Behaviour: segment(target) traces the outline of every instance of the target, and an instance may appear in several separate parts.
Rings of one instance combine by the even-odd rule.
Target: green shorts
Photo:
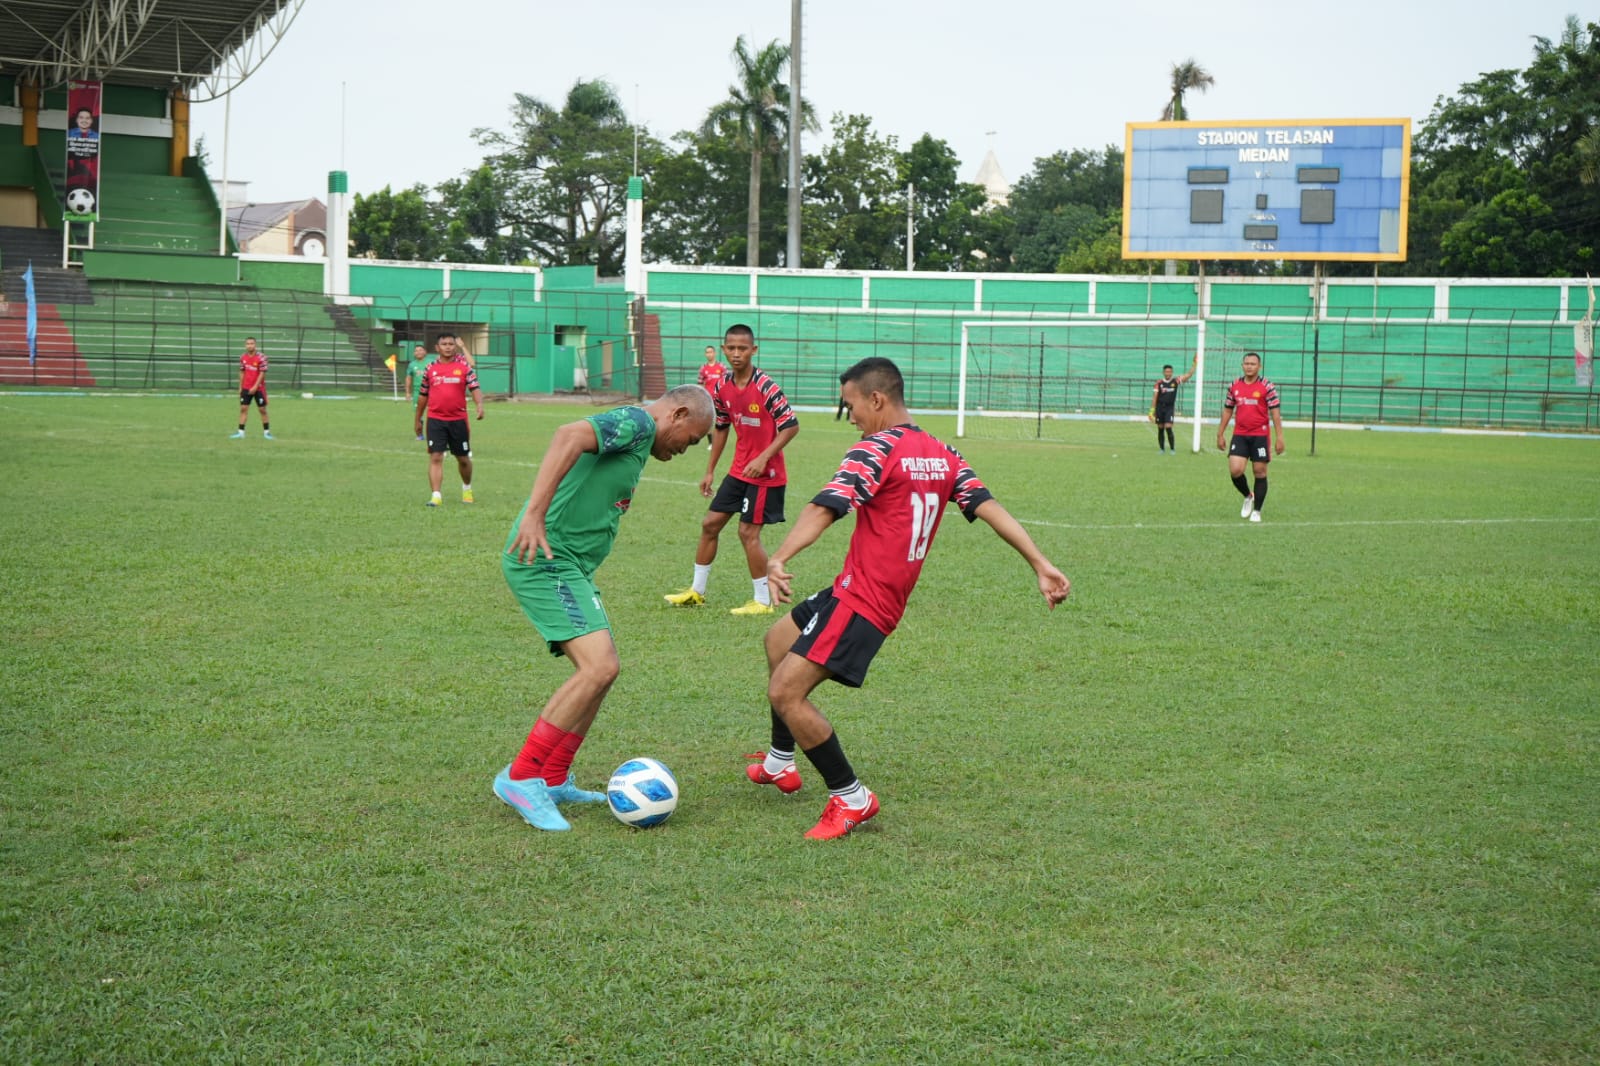
[[[560,559],[549,560],[541,557],[531,564],[523,564],[507,553],[502,553],[502,569],[509,587],[525,614],[548,643],[552,654],[561,655],[563,642],[594,632],[610,630],[610,626],[599,592],[588,577],[570,562]]]

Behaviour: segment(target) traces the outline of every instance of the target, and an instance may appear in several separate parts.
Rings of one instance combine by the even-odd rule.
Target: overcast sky
[[[806,0],[801,88],[825,126],[835,112],[865,114],[904,150],[925,132],[948,143],[960,158],[960,177],[971,180],[990,145],[1011,183],[1051,152],[1123,143],[1125,122],[1155,120],[1166,100],[1171,63],[1193,57],[1217,79],[1214,88],[1187,101],[1195,120],[1385,118],[1425,119],[1437,100],[1489,70],[1527,67],[1536,37],[1559,38],[1567,13],[1600,22],[1598,0],[1465,0],[1352,0],[1298,4],[1258,0],[979,0]],[[790,37],[791,0],[609,0],[603,3],[499,0],[389,0],[382,4],[309,0],[267,62],[233,92],[227,165],[230,181],[246,181],[254,203],[325,197],[329,170],[348,170],[352,192],[435,184],[476,166],[484,154],[470,137],[473,127],[506,127],[514,92],[559,104],[576,79],[611,81],[633,120],[663,140],[697,125],[733,82],[732,46],[742,33],[756,47]],[[224,104],[219,100],[194,107],[193,136],[204,136],[214,178],[223,176]],[[817,151],[826,133],[807,136],[804,151]]]

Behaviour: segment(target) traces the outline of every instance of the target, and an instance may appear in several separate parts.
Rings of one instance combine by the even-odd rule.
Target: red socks
[[[541,717],[536,723],[521,751],[512,762],[509,775],[512,780],[524,780],[538,776],[552,786],[559,785],[565,781],[574,757],[584,738],[580,735],[559,729]]]

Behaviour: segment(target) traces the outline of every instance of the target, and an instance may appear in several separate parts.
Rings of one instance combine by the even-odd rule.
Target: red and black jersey
[[[862,440],[846,454],[831,482],[811,501],[842,516],[855,510],[856,521],[842,571],[834,583],[834,595],[888,635],[900,621],[948,502],[954,502],[969,522],[976,518],[976,509],[992,495],[957,451],[913,424],[889,428]]]
[[[1225,395],[1224,408],[1234,409],[1235,433],[1240,436],[1264,436],[1269,434],[1270,420],[1269,410],[1280,407],[1280,400],[1276,387],[1264,378],[1258,378],[1253,384],[1240,377],[1229,386]]]
[[[754,478],[746,477],[743,471],[750,460],[770,446],[779,432],[799,424],[784,394],[775,380],[757,368],[747,383],[741,387],[730,373],[723,375],[713,393],[716,412],[715,429],[724,430],[733,425],[736,436],[736,446],[730,470],[731,475],[748,483],[765,486],[783,485],[787,483],[785,462],[781,451],[775,455],[762,475]]]
[[[715,397],[720,381],[729,369],[719,362],[703,363],[698,372],[700,385]]]
[[[264,353],[259,350],[253,353],[249,352],[242,353],[240,358],[241,381],[240,386],[241,390],[254,390],[262,383],[262,379],[268,368],[268,361]]]
[[[464,421],[467,417],[466,399],[468,390],[479,390],[479,384],[474,369],[464,362],[457,360],[446,361],[441,358],[428,365],[421,379],[419,395],[426,398],[426,417],[444,421]]]

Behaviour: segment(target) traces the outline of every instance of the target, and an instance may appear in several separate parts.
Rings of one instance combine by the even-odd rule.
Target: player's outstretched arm
[[[1038,548],[1021,524],[1015,520],[997,500],[990,498],[978,507],[976,515],[993,529],[1002,539],[1027,560],[1037,575],[1039,589],[1051,610],[1070,595],[1070,581]]]
[[[523,513],[509,551],[519,562],[529,563],[541,552],[546,559],[553,558],[545,528],[545,518],[556,489],[584,452],[598,452],[599,444],[593,425],[586,420],[579,420],[562,425],[556,432],[538,468],[528,502]]]
[[[834,511],[814,503],[807,503],[795,524],[778,549],[769,556],[767,567],[768,586],[780,603],[791,603],[792,576],[787,569],[787,562],[817,540],[838,517]]]

